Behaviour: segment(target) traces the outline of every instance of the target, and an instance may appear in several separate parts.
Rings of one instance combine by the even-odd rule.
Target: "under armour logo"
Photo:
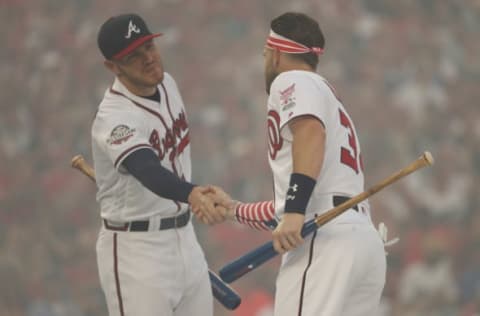
[[[295,184],[289,188],[294,192],[297,192],[298,188],[298,186],[299,185]]]
[[[294,200],[295,198],[295,196],[293,195],[287,195],[286,198],[286,200]]]
[[[140,30],[130,19],[128,27],[128,32],[126,36],[124,37],[128,39],[131,37],[131,33],[134,32],[138,34],[139,32],[140,34]]]

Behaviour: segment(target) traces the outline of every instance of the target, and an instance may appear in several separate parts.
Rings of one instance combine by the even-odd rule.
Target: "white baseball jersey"
[[[305,238],[305,243],[281,256],[282,262],[276,283],[274,316],[302,315],[307,316],[319,315],[328,316],[344,315],[353,316],[375,315],[385,281],[386,264],[382,241],[371,223],[367,204],[359,206],[361,212],[349,210]],[[333,196],[337,195],[351,197],[363,191],[364,181],[360,155],[360,149],[354,126],[344,107],[324,78],[313,72],[301,71],[289,71],[280,74],[272,83],[268,103],[269,162],[274,176],[276,216],[280,217],[284,212],[284,204],[292,170],[292,134],[287,123],[295,117],[307,115],[318,118],[324,124],[326,135],[324,161],[306,211],[306,220],[333,207]]]
[[[326,132],[325,154],[322,168],[319,175],[306,212],[308,214],[319,214],[331,208],[332,204],[331,200],[333,195],[340,195],[350,197],[362,192],[364,188],[364,178],[361,161],[360,148],[354,125],[341,102],[337,98],[326,80],[318,74],[312,72],[295,70],[281,73],[272,83],[268,102],[268,118],[269,162],[273,173],[275,189],[275,207],[277,216],[283,214],[286,195],[293,167],[292,150],[292,133],[287,123],[297,117],[307,115],[318,118],[324,125]]]
[[[191,164],[188,126],[183,102],[173,78],[165,72],[163,82],[158,85],[161,103],[133,95],[117,78],[111,88],[107,90],[98,110],[92,129],[92,147],[98,189],[97,198],[101,206],[101,217],[114,223],[148,220],[152,229],[147,232],[121,231],[102,226],[97,240],[96,251],[100,280],[110,315],[165,315],[180,316],[197,314],[213,315],[213,301],[206,260],[197,239],[191,222],[180,228],[159,230],[160,219],[185,212],[188,205],[159,197],[145,187],[122,167],[122,162],[130,153],[141,148],[153,149],[163,166],[187,181],[191,179]]]
[[[97,198],[101,206],[101,217],[110,221],[125,222],[147,218],[154,215],[169,216],[186,209],[189,205],[162,198],[144,187],[139,181],[125,171],[122,165],[123,160],[132,152],[141,148],[148,148],[154,150],[163,166],[189,182],[191,178],[191,162],[189,140],[189,130],[183,102],[175,82],[169,74],[165,73],[163,82],[158,85],[160,96],[160,103],[134,95],[117,79],[111,88],[106,91],[104,98],[100,105],[92,127],[92,145],[94,165],[98,189]]]

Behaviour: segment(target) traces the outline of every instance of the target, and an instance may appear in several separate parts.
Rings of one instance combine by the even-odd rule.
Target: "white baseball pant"
[[[105,295],[110,316],[168,316],[213,315],[213,300],[207,265],[203,252],[198,243],[191,222],[186,227],[149,232],[120,232],[108,230],[102,227],[97,242],[97,260],[101,285]]]
[[[372,224],[363,220],[344,223],[330,223],[318,229],[316,233],[305,238],[305,242],[299,247],[284,255],[276,284],[275,307],[274,316],[369,316],[374,315],[378,307],[386,276],[386,260],[383,242]]]

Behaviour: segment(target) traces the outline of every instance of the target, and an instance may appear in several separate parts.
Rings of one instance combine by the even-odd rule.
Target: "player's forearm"
[[[232,216],[234,220],[238,222],[259,230],[270,230],[276,226],[274,205],[273,201],[262,201],[264,202],[247,203],[243,203],[239,202],[236,206],[233,212]]]
[[[139,149],[128,156],[122,163],[132,176],[133,176],[151,191],[161,197],[172,200],[181,202],[188,203],[188,197],[192,190],[194,185],[181,179],[170,171],[162,166],[152,150],[148,149]]]
[[[325,130],[322,122],[318,119],[312,116],[303,116],[295,119],[288,124],[293,136],[292,149],[293,170],[290,176],[289,185],[285,200],[285,213],[296,213],[304,215],[306,211],[310,197],[315,188],[316,182],[322,166],[324,154],[325,140]]]
[[[317,179],[321,169],[323,162],[325,143],[326,136],[324,127],[320,121],[312,117],[306,117],[294,122],[290,125],[293,136],[292,150],[293,162],[293,173],[298,173],[306,175],[313,179]]]

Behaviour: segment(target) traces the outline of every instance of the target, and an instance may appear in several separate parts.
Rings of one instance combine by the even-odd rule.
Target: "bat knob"
[[[78,165],[79,162],[83,160],[83,157],[81,155],[78,155],[74,156],[71,160],[71,165],[74,166]]]
[[[427,151],[425,152],[424,152],[423,156],[428,165],[433,165],[434,163],[434,159],[432,154],[428,151]]]

